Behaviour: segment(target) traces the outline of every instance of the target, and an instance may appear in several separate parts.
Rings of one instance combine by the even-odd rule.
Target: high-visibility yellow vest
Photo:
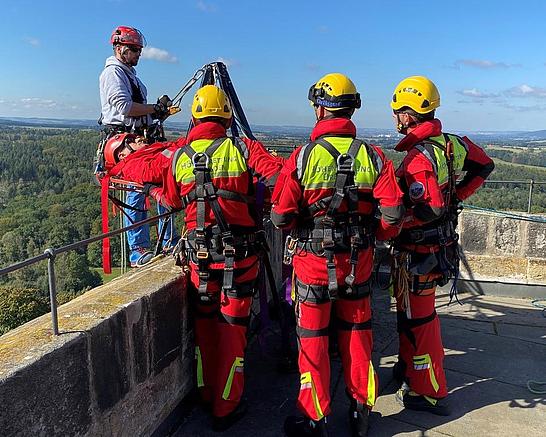
[[[323,189],[334,188],[337,171],[337,164],[335,159],[329,151],[319,143],[312,142],[302,148],[299,154],[297,165],[298,177],[304,190]],[[354,159],[354,179],[355,183],[359,189],[371,189],[375,183],[381,172],[383,163],[378,153],[363,141]],[[346,153],[354,139],[349,137],[322,137],[342,154]]]
[[[237,139],[234,142],[232,138],[226,137],[222,143],[217,147],[209,158],[212,178],[225,177],[237,177],[247,171],[248,150],[245,143]],[[177,150],[173,163],[172,171],[177,182],[182,183],[190,183],[195,180],[195,176],[193,172],[193,163],[190,157],[181,149]],[[197,153],[207,153],[207,149],[212,145],[215,140],[205,139],[199,139],[190,143],[191,148]]]
[[[422,143],[415,147],[431,162],[440,187],[444,186],[449,181],[449,171],[447,159],[445,154],[446,142],[444,135],[430,137]],[[468,147],[460,137],[450,134],[446,134],[453,146],[453,168],[456,178],[461,174],[468,151]]]

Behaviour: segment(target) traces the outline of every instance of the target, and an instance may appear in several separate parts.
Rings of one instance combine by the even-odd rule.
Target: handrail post
[[[534,179],[530,179],[529,192],[528,200],[528,204],[527,213],[529,214],[531,213],[532,199],[533,190],[534,184]]]
[[[58,320],[57,306],[56,283],[55,272],[54,267],[54,263],[56,255],[53,249],[49,248],[44,251],[48,258],[48,280],[50,299],[51,314],[53,331],[54,335],[59,335]]]

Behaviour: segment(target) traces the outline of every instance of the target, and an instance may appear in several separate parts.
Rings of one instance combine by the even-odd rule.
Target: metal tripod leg
[[[174,220],[173,216],[169,216],[169,217],[163,220],[159,218],[158,225],[161,229],[158,235],[158,238],[154,252],[154,256],[158,256],[161,252],[162,250],[163,242],[166,232],[167,226],[170,226],[170,220]]]
[[[261,256],[270,288],[271,292],[274,309],[278,315],[281,334],[281,358],[278,367],[281,372],[288,373],[297,370],[297,362],[290,346],[290,335],[289,328],[280,297],[279,296],[279,291],[275,285],[275,281],[271,264],[267,253],[265,250]]]

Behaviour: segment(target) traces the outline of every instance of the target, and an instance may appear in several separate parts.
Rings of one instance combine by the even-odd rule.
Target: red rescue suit
[[[174,152],[184,144],[185,140],[183,137],[174,142],[160,142],[151,144],[140,149],[130,154],[114,166],[108,173],[110,177],[118,177],[129,182],[134,182],[140,184],[162,184],[164,172],[170,168],[170,160]]]
[[[446,203],[448,187],[444,155],[434,143],[445,138],[455,141],[460,150],[459,163],[455,162],[454,172],[466,172],[465,176],[455,186],[456,199],[452,199],[451,203],[466,199],[480,187],[494,168],[493,162],[482,149],[468,139],[442,133],[441,121],[434,119],[420,124],[398,143],[395,150],[408,152],[396,173],[404,193],[407,210],[402,232],[394,243],[400,251],[409,253],[410,259],[429,260],[432,253],[437,257],[441,249],[441,242],[436,230],[448,207]],[[439,319],[435,311],[435,292],[437,284],[444,278],[440,263],[423,274],[414,273],[408,287],[395,286],[395,295],[397,299],[399,340],[399,361],[405,372],[405,379],[414,393],[437,399],[447,396],[447,387],[443,365],[444,353]],[[456,248],[456,242],[450,241],[449,245]]]
[[[349,394],[359,403],[371,409],[377,396],[377,377],[371,362],[372,343],[370,302],[369,293],[348,297],[345,280],[351,273],[351,254],[349,249],[336,250],[334,256],[335,274],[340,292],[339,299],[331,301],[329,293],[327,299],[314,299],[310,297],[314,290],[323,290],[329,283],[327,263],[324,257],[305,249],[296,249],[293,255],[294,283],[298,284],[296,306],[297,328],[300,348],[299,363],[301,378],[298,406],[305,416],[317,421],[330,413],[330,367],[328,349],[328,333],[332,304],[337,321],[339,348],[343,363],[345,381]],[[311,134],[311,143],[294,151],[281,172],[272,196],[273,207],[271,218],[276,227],[292,228],[295,236],[301,229],[303,217],[321,200],[333,196],[332,180],[336,178],[336,161],[324,147],[320,149],[318,143],[322,138],[334,145],[340,153],[347,153],[356,135],[356,127],[350,120],[342,118],[319,120]],[[360,149],[354,163],[356,183],[361,178],[358,188],[358,216],[364,219],[372,219],[377,203],[382,215],[377,231],[379,238],[388,239],[399,232],[399,223],[403,215],[402,194],[396,182],[393,166],[378,147],[363,144]],[[368,285],[373,263],[373,248],[371,243],[359,251],[354,273],[354,290]],[[325,216],[327,204],[305,219],[312,222]],[[346,198],[337,211],[342,215],[348,211]],[[307,295],[300,291],[302,287],[311,292]]]
[[[246,333],[250,315],[251,302],[259,267],[257,254],[236,257],[233,267],[233,286],[231,290],[222,293],[225,262],[209,262],[207,272],[199,271],[197,253],[190,244],[188,251],[191,282],[195,288],[194,293],[197,384],[204,402],[212,404],[213,415],[217,417],[226,416],[235,409],[241,398],[244,382],[244,353],[246,345]],[[198,216],[197,200],[187,201],[196,188],[195,177],[192,170],[192,160],[188,158],[183,149],[207,152],[215,142],[222,143],[223,148],[218,148],[210,158],[212,183],[216,190],[224,190],[244,196],[244,201],[218,197],[218,202],[223,216],[231,229],[237,229],[235,237],[241,239],[252,234],[258,227],[253,214],[253,205],[249,203],[253,195],[253,171],[272,182],[283,166],[284,159],[270,155],[260,142],[245,138],[233,141],[226,138],[226,130],[220,123],[204,122],[194,127],[185,140],[179,140],[180,149],[170,159],[163,173],[162,187],[151,191],[152,195],[164,205],[185,210],[186,235],[181,238],[189,242],[198,225]],[[218,225],[215,214],[210,205],[206,203],[203,218],[208,231]],[[197,298],[203,274],[207,274],[206,294],[211,296],[211,300],[205,303]],[[240,141],[238,147],[245,149],[244,156],[234,146],[234,141]],[[234,173],[233,168],[245,170]],[[226,155],[223,150],[230,151]]]

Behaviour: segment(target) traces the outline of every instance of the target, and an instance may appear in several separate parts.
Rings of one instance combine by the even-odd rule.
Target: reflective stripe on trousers
[[[435,310],[435,286],[419,290],[419,294],[409,292],[409,300],[411,320],[422,319],[427,322],[410,327],[410,335],[402,330],[399,335],[399,357],[405,364],[406,373],[405,375],[411,389],[418,394],[436,398],[442,398],[447,396],[447,385],[443,365],[444,353],[441,335],[440,322],[438,316],[431,317]],[[418,280],[420,284],[432,283],[437,274],[419,275]],[[402,302],[397,300],[398,310],[402,310]]]
[[[317,304],[298,301],[296,306],[297,330],[300,349],[298,362],[301,376],[301,384],[298,400],[298,408],[308,417],[314,420],[319,420],[330,413],[330,381],[329,342],[328,331],[332,302]],[[371,363],[372,344],[370,298],[366,297],[358,300],[337,300],[333,303],[336,317],[336,322],[338,333],[340,354],[343,363],[344,377],[348,391],[352,397],[370,408],[374,405],[377,394],[377,377]]]

